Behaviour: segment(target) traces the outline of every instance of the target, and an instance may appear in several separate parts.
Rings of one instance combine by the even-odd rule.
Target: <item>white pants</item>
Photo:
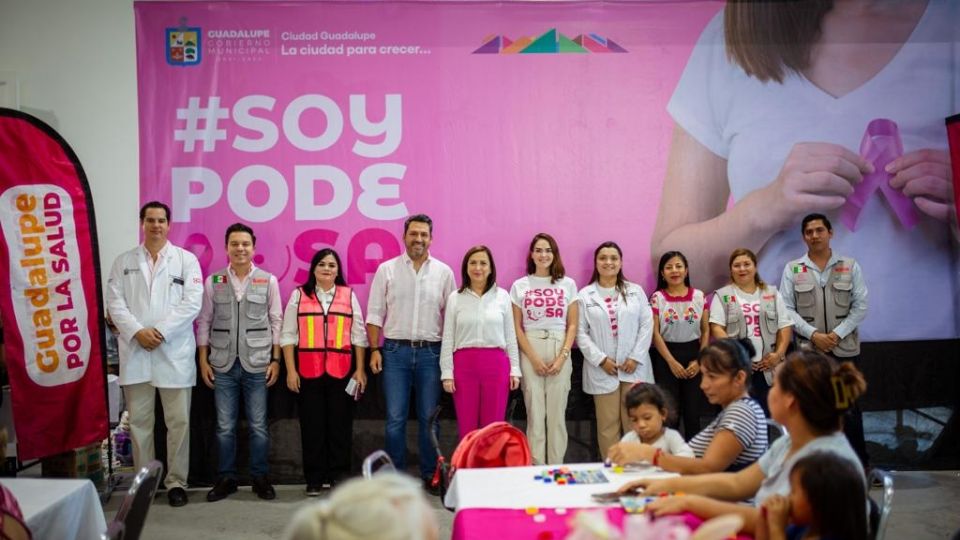
[[[527,414],[527,437],[531,450],[533,462],[537,464],[563,464],[568,441],[565,412],[571,384],[572,360],[568,357],[564,362],[559,373],[555,375],[541,376],[534,369],[526,355],[521,355],[522,388]],[[565,337],[564,332],[556,331],[533,330],[526,333],[530,345],[543,362],[549,366],[561,351]]]
[[[164,413],[164,419],[167,431],[167,461],[168,469],[164,484],[169,490],[177,487],[186,488],[189,468],[189,416],[192,388],[157,388],[147,382],[123,386],[127,408],[129,412],[131,437],[133,445],[134,466],[138,470],[155,458],[154,443],[155,403],[155,394],[159,391]]]

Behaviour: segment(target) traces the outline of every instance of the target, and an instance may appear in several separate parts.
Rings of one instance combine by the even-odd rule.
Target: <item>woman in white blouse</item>
[[[327,248],[317,252],[311,261],[309,277],[304,284],[293,291],[284,313],[280,342],[285,360],[287,388],[298,395],[303,464],[307,496],[318,496],[324,484],[331,486],[348,475],[351,469],[352,401],[361,395],[366,385],[364,355],[368,342],[360,306],[355,293],[346,285],[339,256],[334,250]],[[346,393],[354,352],[357,360],[350,379],[357,383],[353,398]]]
[[[467,250],[461,265],[461,287],[449,296],[445,309],[443,335],[440,360],[442,385],[445,391],[453,394],[460,439],[473,430],[504,419],[509,392],[518,388],[521,376],[511,300],[507,291],[496,286],[496,270],[492,254],[488,247],[480,245]]]
[[[586,393],[593,395],[597,420],[598,445],[601,456],[605,456],[609,448],[620,440],[622,434],[630,429],[630,419],[623,405],[623,397],[634,382],[654,382],[649,351],[652,337],[653,319],[647,296],[641,286],[625,280],[622,269],[622,251],[615,242],[605,242],[596,249],[594,255],[595,266],[590,284],[579,291],[580,315],[577,343],[584,357],[583,372],[583,388]]]

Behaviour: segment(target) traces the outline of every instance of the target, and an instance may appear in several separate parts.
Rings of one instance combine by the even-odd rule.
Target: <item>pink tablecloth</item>
[[[457,512],[453,525],[452,540],[487,540],[491,539],[502,540],[520,539],[539,540],[562,540],[570,533],[569,521],[579,509],[566,509],[565,513],[559,515],[554,508],[541,508],[538,513],[546,518],[539,523],[526,510],[469,508]],[[620,507],[606,508],[608,520],[622,528],[626,512]],[[686,513],[682,516],[689,527],[696,528],[704,521],[693,514]],[[751,540],[750,536],[738,535],[737,540]],[[598,510],[594,508],[586,510]]]

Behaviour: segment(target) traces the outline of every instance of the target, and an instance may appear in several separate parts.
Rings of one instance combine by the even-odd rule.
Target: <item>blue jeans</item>
[[[419,444],[420,474],[423,479],[432,478],[436,461],[436,453],[430,438],[430,417],[439,401],[441,389],[439,360],[440,343],[417,348],[387,338],[382,348],[383,362],[383,387],[386,404],[385,449],[399,470],[406,470],[406,430],[411,388],[415,388],[416,401],[415,405],[419,429]]]
[[[219,473],[221,477],[236,477],[236,435],[241,391],[243,399],[249,432],[250,473],[254,478],[268,475],[269,435],[267,420],[267,398],[266,373],[250,373],[244,369],[238,359],[226,373],[215,373],[214,393],[217,416],[217,436],[219,451]]]

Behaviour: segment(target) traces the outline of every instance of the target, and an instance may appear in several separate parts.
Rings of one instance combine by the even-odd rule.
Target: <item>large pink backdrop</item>
[[[310,257],[319,247],[334,246],[343,257],[348,281],[364,294],[379,261],[401,252],[402,219],[413,213],[428,213],[436,222],[432,253],[458,269],[463,252],[473,244],[489,244],[498,262],[501,287],[522,274],[527,246],[532,235],[543,230],[557,237],[570,275],[583,285],[590,275],[592,250],[602,241],[615,240],[624,248],[627,277],[650,286],[649,242],[656,216],[672,124],[665,107],[699,33],[721,5],[714,2],[674,4],[397,3],[139,2],[136,6],[141,141],[141,200],[171,201],[173,209],[172,241],[194,249],[208,273],[226,264],[221,231],[235,220],[252,224],[258,236],[258,263],[279,276],[284,293],[304,279]]]

